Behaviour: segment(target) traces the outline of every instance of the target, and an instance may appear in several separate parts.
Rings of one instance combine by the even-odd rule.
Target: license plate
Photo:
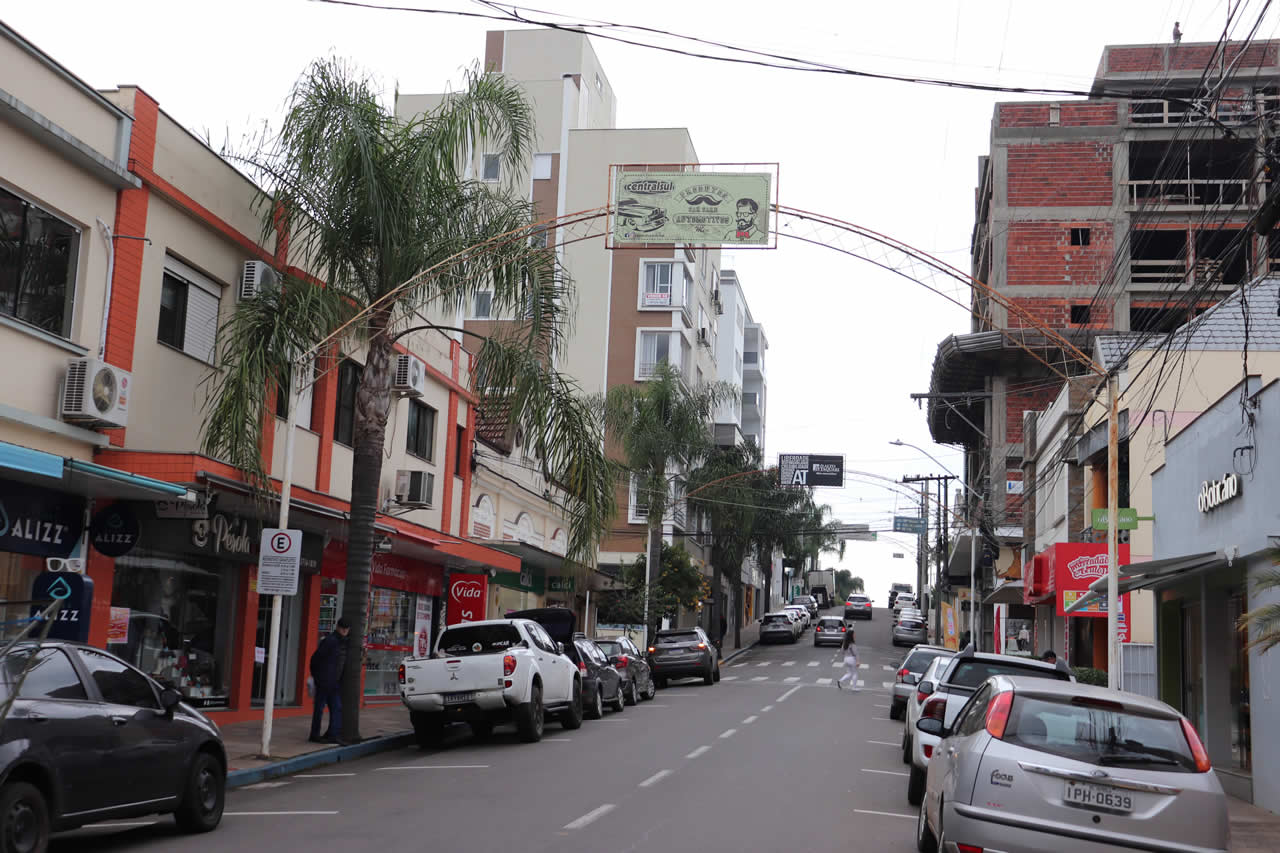
[[[476,696],[476,692],[457,692],[455,693],[446,693],[443,698],[446,705],[451,705],[468,703],[474,701]]]
[[[1090,808],[1121,812],[1131,812],[1133,808],[1132,794],[1107,786],[1081,782],[1067,781],[1065,787],[1064,800],[1069,803],[1080,805]]]

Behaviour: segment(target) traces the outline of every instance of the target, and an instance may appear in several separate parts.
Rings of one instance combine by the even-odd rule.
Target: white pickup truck
[[[514,722],[522,741],[535,742],[542,738],[546,713],[554,713],[565,729],[579,729],[583,720],[581,673],[538,623],[522,618],[461,623],[448,627],[439,638],[434,655],[426,658],[406,657],[399,669],[400,690],[420,747],[438,744],[447,722],[467,722],[476,738],[488,738],[496,724]]]

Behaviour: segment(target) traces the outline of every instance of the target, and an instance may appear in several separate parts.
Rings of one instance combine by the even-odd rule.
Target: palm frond
[[[1237,624],[1239,630],[1252,633],[1252,637],[1246,645],[1246,649],[1266,652],[1280,644],[1280,603],[1268,603],[1255,608],[1238,617]],[[1250,580],[1255,596],[1280,589],[1280,567],[1274,566],[1260,571]]]

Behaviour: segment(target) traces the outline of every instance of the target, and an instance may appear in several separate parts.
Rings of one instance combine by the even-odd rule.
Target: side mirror
[[[164,688],[160,694],[160,703],[163,709],[167,713],[172,713],[175,708],[182,700],[182,695],[176,689],[170,688]]]
[[[557,650],[559,654],[564,655],[565,653],[565,645],[561,641],[556,643]]]
[[[919,682],[919,676],[914,673],[908,672],[904,679],[904,683],[911,685],[917,685]]]
[[[942,721],[935,718],[923,717],[917,721],[916,728],[921,732],[939,737],[946,737],[948,733]]]

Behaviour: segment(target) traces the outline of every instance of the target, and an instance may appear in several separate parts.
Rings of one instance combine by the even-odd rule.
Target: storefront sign
[[[1070,618],[1106,618],[1108,603],[1105,596],[1095,599],[1084,607],[1069,614],[1065,610],[1086,594],[1091,584],[1108,575],[1109,561],[1106,545],[1099,543],[1059,543],[1051,546],[1047,554],[1053,581],[1057,615]],[[1120,609],[1117,615],[1122,643],[1128,641],[1130,620],[1130,593],[1120,595]],[[1123,565],[1129,562],[1129,545],[1121,544],[1118,550],[1118,564]]]
[[[140,526],[137,517],[127,503],[119,502],[97,513],[90,522],[89,533],[90,541],[95,550],[108,557],[121,557],[131,552],[138,543],[140,536]]]
[[[152,503],[148,502],[130,505],[141,521],[140,542],[149,551],[194,554],[245,563],[257,562],[263,523],[253,518],[226,512],[213,512],[206,518],[189,519],[159,517],[152,509]],[[302,535],[300,555],[300,569],[303,574],[319,573],[324,549],[323,536],[305,531]]]
[[[31,606],[31,615],[35,615],[48,606],[47,602],[58,599],[63,602],[49,629],[48,638],[88,643],[94,586],[93,580],[81,574],[66,572],[42,572],[33,583],[31,597],[36,603]]]
[[[0,551],[28,554],[47,557],[68,557],[78,544],[83,524],[84,498],[29,485],[0,480]]]
[[[129,628],[131,609],[127,607],[111,606],[109,610],[109,618],[106,644],[127,644],[129,639]]]
[[[196,492],[197,499],[195,503],[176,500],[162,500],[154,502],[155,516],[162,519],[206,519],[208,515],[208,495],[203,492]]]
[[[484,620],[486,616],[488,585],[488,576],[483,574],[454,574],[450,576],[447,604],[447,624],[452,625],[462,622]]]
[[[257,581],[258,594],[293,596],[297,594],[303,532],[296,529],[264,528],[260,540]]]
[[[526,568],[519,573],[499,572],[493,580],[496,585],[507,588],[540,595],[544,593],[546,578]]]
[[[415,633],[413,654],[417,657],[426,657],[430,654],[433,598],[423,595],[417,597],[415,616]]]
[[[1202,482],[1197,498],[1197,505],[1200,513],[1207,513],[1226,502],[1239,496],[1240,490],[1240,477],[1234,473],[1227,473],[1219,480],[1211,480]]]
[[[1122,507],[1117,510],[1117,530],[1137,530],[1139,519],[1136,508]],[[1109,521],[1109,510],[1105,508],[1093,508],[1091,512],[1091,527],[1095,530],[1107,530]]]
[[[248,519],[216,513],[211,518],[194,521],[191,525],[191,544],[199,550],[210,552],[218,556],[250,557],[252,553],[253,537]]]
[[[575,578],[572,576],[548,576],[547,581],[547,592],[572,593],[575,591]]]

